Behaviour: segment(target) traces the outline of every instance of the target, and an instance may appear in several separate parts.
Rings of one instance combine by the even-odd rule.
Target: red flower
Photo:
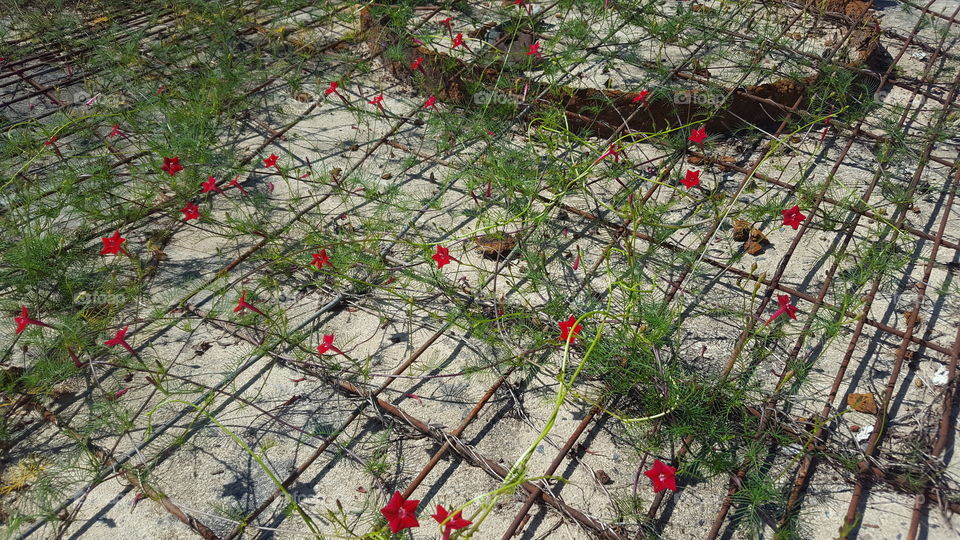
[[[120,390],[119,390],[113,395],[111,399],[113,400],[117,400],[118,399],[124,395],[129,391],[129,388],[124,388]]]
[[[447,18],[440,21],[438,22],[441,24],[446,26],[448,30],[448,34],[452,37],[452,24],[451,26],[452,17],[447,17]]]
[[[325,249],[321,249],[319,253],[313,253],[312,255],[313,259],[310,265],[315,265],[319,271],[324,265],[334,266],[330,261],[330,259]]]
[[[706,134],[705,127],[700,127],[702,128],[692,130],[688,140],[698,144],[701,144],[706,138]]]
[[[425,73],[421,65],[423,61],[423,57],[417,57],[411,65],[411,70],[417,70],[417,69],[421,70],[421,72]]]
[[[642,90],[638,95],[634,97],[633,102],[634,103],[639,103],[641,102],[647,105],[646,98],[649,94],[649,90]]]
[[[454,49],[461,45],[468,50],[471,50],[469,46],[466,43],[463,38],[462,33],[458,33],[453,39],[453,44],[452,48]]]
[[[209,176],[207,181],[202,183],[202,192],[205,193],[209,192],[214,191],[221,193],[223,193],[222,189],[219,188],[216,184],[216,180],[213,176]]]
[[[237,305],[233,310],[235,313],[241,311],[246,308],[259,314],[265,316],[265,314],[254,306],[245,300],[246,291],[244,290],[242,293]]]
[[[183,170],[183,167],[180,165],[178,156],[171,158],[163,157],[163,164],[161,169],[166,172],[171,176],[175,175],[178,171]]]
[[[787,226],[791,226],[794,230],[798,229],[800,224],[807,216],[801,213],[798,205],[794,205],[792,208],[783,210],[781,211],[784,220],[783,224]]]
[[[536,43],[531,44],[528,51],[527,56],[534,55],[542,59],[543,57],[540,51],[541,46],[539,42],[534,42]]]
[[[700,170],[692,170],[688,169],[686,172],[685,178],[681,181],[688,189],[700,184]]]
[[[777,299],[780,307],[766,323],[764,326],[768,325],[782,314],[786,313],[790,318],[795,320],[796,318],[797,307],[789,303],[791,298],[787,295],[778,295]]]
[[[117,345],[120,345],[130,353],[131,355],[136,356],[136,352],[129,344],[125,339],[125,336],[127,332],[129,327],[125,326],[122,330],[118,330],[115,334],[114,338],[105,341],[105,345],[112,348]]]
[[[381,94],[369,101],[368,103],[376,106],[385,114],[386,112],[382,103],[384,97],[382,93]]]
[[[318,344],[317,350],[319,354],[323,354],[331,350],[342,355],[344,353],[332,344],[335,336],[334,334],[324,334],[322,342],[319,346]]]
[[[420,501],[418,500],[405,500],[399,491],[395,491],[387,505],[380,510],[381,514],[387,519],[391,532],[395,534],[406,528],[420,527],[415,515],[416,508]]]
[[[443,526],[443,540],[448,540],[453,531],[465,528],[470,526],[472,522],[462,517],[462,511],[458,511],[451,516],[448,510],[438,503],[436,513],[431,516],[439,523]]]
[[[336,94],[342,98],[338,92],[337,93],[338,83],[334,81],[330,82],[328,87],[325,91],[325,95],[329,95],[332,93]]]
[[[53,327],[38,320],[31,319],[28,314],[27,308],[25,306],[21,306],[21,315],[13,317],[16,324],[16,334],[20,334],[27,326],[31,324],[44,327],[53,328]]]
[[[229,186],[234,186],[238,188],[242,193],[244,195],[249,195],[249,193],[241,186],[237,180],[238,180],[239,176],[237,176],[229,182]]]
[[[576,317],[572,314],[568,320],[559,323],[559,325],[561,332],[560,340],[565,342],[569,340],[571,342],[575,339],[582,329],[582,325],[576,324]]]
[[[613,154],[615,162],[619,162],[619,154],[621,150],[617,148],[614,144],[611,144],[608,150],[597,159],[594,164],[598,163],[607,157]]]
[[[121,236],[118,230],[110,237],[102,237],[103,247],[100,253],[104,255],[107,254],[118,254],[122,252],[124,254],[129,255],[122,244],[127,240]]]
[[[264,166],[268,168],[271,167],[276,167],[279,171],[279,167],[277,165],[278,156],[272,153],[271,155],[263,160]]]
[[[438,244],[436,247],[436,251],[434,255],[432,255],[432,259],[436,261],[438,270],[450,262],[455,259],[449,255],[449,249],[442,246]]]
[[[435,96],[431,95],[425,103],[423,108],[428,108],[432,107],[436,110],[435,102],[436,104],[436,100]]]
[[[192,202],[188,202],[184,208],[180,210],[184,215],[186,221],[193,219],[199,219],[200,215],[198,206]]]
[[[51,138],[44,142],[44,145],[48,146],[52,145],[58,140],[58,136],[52,136]]]
[[[654,494],[666,489],[676,491],[675,468],[665,464],[656,458],[654,464],[651,469],[643,473],[652,480],[653,484]]]
[[[125,137],[125,136],[119,129],[119,124],[114,124],[112,128],[112,130],[108,135],[107,137],[109,138],[117,136]]]

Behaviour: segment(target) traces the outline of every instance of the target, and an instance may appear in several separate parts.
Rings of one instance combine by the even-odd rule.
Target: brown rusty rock
[[[484,235],[473,238],[476,244],[480,253],[487,258],[500,258],[505,256],[516,247],[516,238],[508,233]]]
[[[751,240],[744,243],[744,248],[748,254],[755,256],[759,254],[763,251],[763,245],[757,242]]]
[[[595,471],[595,477],[598,482],[603,485],[608,485],[613,483],[613,481],[607,473],[603,469],[599,469]]]
[[[877,404],[873,393],[852,393],[847,396],[847,402],[848,406],[859,412],[870,414],[877,414],[878,410]]]
[[[768,244],[769,242],[765,234],[757,228],[752,228],[750,231],[750,239],[753,241],[763,245]]]
[[[733,232],[733,236],[734,240],[739,241],[744,241],[748,240],[749,236],[749,232],[751,228],[751,223],[747,221],[743,220],[735,220],[734,225]]]

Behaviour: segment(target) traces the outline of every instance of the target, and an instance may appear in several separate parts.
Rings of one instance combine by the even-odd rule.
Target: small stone
[[[703,158],[695,156],[689,156],[687,159],[688,163],[695,165],[698,165],[703,162]]]
[[[861,429],[859,425],[851,425],[849,428],[850,431],[855,433],[859,431]]]
[[[385,180],[388,180],[392,178],[392,174],[390,173],[385,173],[381,175],[381,178]]]
[[[755,256],[759,254],[763,251],[763,245],[757,242],[751,240],[744,243],[744,248],[748,254]]]
[[[734,240],[739,241],[746,241],[749,236],[749,231],[751,227],[750,223],[744,220],[736,220],[734,223],[733,236]]]
[[[877,414],[878,410],[877,404],[873,393],[852,393],[847,396],[847,402],[848,406],[859,412],[870,414]]]
[[[507,233],[498,234],[484,235],[473,238],[479,250],[484,257],[496,259],[507,255],[516,245],[516,238]]]
[[[603,485],[608,485],[613,483],[613,481],[607,473],[603,469],[599,469],[595,471],[595,477],[598,482]]]
[[[295,94],[294,98],[298,101],[302,103],[307,103],[313,100],[313,97],[309,93],[301,91]]]
[[[752,228],[750,232],[750,238],[751,240],[760,244],[765,244],[769,243],[769,242],[765,234],[757,228]]]
[[[354,144],[350,147],[350,151],[358,151],[360,147],[359,146],[358,144]]]

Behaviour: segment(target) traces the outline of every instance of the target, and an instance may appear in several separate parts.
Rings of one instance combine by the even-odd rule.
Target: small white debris
[[[940,386],[945,385],[948,381],[948,369],[944,366],[940,366],[937,371],[935,375],[931,379],[932,384],[936,386]]]
[[[920,61],[925,61],[928,59],[928,55],[922,52],[918,51],[911,53],[911,57],[912,57]]]
[[[802,446],[798,444],[794,443],[784,447],[783,446],[783,451],[786,456],[791,457],[798,455],[802,450]]]
[[[873,426],[865,426],[858,431],[854,434],[854,438],[859,445],[863,446],[866,441],[868,441],[874,430]]]

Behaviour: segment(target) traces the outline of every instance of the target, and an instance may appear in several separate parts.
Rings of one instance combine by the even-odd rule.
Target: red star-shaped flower
[[[118,230],[110,237],[102,237],[103,247],[100,253],[104,255],[109,254],[118,254],[122,253],[129,256],[122,244],[127,240],[121,236]]]
[[[681,181],[688,189],[700,184],[700,170],[689,170],[689,168],[686,172],[685,178]]]
[[[607,157],[613,155],[615,162],[619,162],[619,155],[621,150],[615,145],[611,144],[608,150],[597,159],[594,164],[598,163],[603,160]]]
[[[765,324],[765,326],[768,325],[780,316],[785,313],[792,319],[796,320],[797,307],[791,304],[789,295],[778,295],[777,300],[778,300],[779,308]]]
[[[432,108],[436,109],[435,102],[436,104],[436,100],[435,96],[431,95],[427,100],[424,105],[424,108],[429,108],[434,107]]]
[[[107,137],[110,138],[118,136],[125,137],[125,135],[121,132],[119,128],[119,124],[114,124],[112,127],[112,131],[109,133]]]
[[[254,312],[259,314],[265,316],[265,314],[253,305],[246,301],[245,298],[246,291],[244,290],[239,298],[238,303],[235,307],[233,311],[238,313],[244,309],[249,309]]]
[[[457,47],[462,45],[466,47],[466,45],[463,39],[462,33],[458,33],[453,39],[453,43],[452,48],[457,48]]]
[[[527,53],[526,52],[527,56],[536,56],[539,58],[543,58],[540,48],[541,46],[539,42],[534,42],[536,43],[531,44]]]
[[[312,256],[313,259],[310,265],[314,265],[319,271],[325,264],[334,267],[325,249],[321,249],[318,253],[313,253]]]
[[[665,489],[676,491],[676,486],[675,475],[676,469],[662,462],[656,458],[654,464],[651,469],[643,473],[652,480],[654,493],[657,493]]]
[[[783,210],[781,212],[783,216],[783,224],[787,226],[791,226],[794,230],[798,229],[799,225],[806,217],[805,215],[801,213],[798,205],[794,205],[792,208]]]
[[[185,222],[193,219],[199,219],[200,215],[198,206],[192,202],[188,202],[184,208],[180,211],[184,214]]]
[[[416,509],[420,501],[418,500],[405,500],[399,491],[395,491],[387,505],[380,510],[381,514],[387,519],[391,532],[395,534],[406,528],[420,527],[418,521],[415,515]]]
[[[707,137],[705,127],[700,127],[702,128],[692,130],[688,140],[693,142],[697,144],[701,144]]]
[[[448,33],[452,38],[452,17],[448,17],[438,22],[441,24],[447,27],[448,31]]]
[[[325,91],[325,95],[329,95],[332,93],[339,95],[337,91],[338,86],[338,82],[333,81],[331,82],[330,82],[328,87]]]
[[[213,176],[209,176],[207,181],[202,183],[202,192],[205,193],[213,191],[223,193],[223,192],[216,184],[216,180]]]
[[[449,249],[442,246],[438,244],[436,247],[436,251],[434,255],[432,255],[432,259],[436,261],[438,269],[451,262],[454,258],[449,255]]]
[[[268,168],[270,167],[274,167],[278,169],[277,162],[278,158],[275,154],[271,153],[271,155],[263,160],[264,166]]]
[[[337,347],[333,345],[335,334],[324,334],[322,342],[319,346],[318,344],[317,350],[319,354],[323,354],[327,352],[332,350],[336,353],[343,354]]]
[[[21,315],[13,317],[16,324],[16,334],[20,334],[29,325],[33,325],[51,328],[53,327],[38,320],[31,319],[28,314],[28,310],[25,306],[21,306]]]
[[[56,136],[52,136],[51,138],[44,142],[44,145],[49,146],[53,145],[58,139],[60,137]]]
[[[572,342],[580,332],[583,326],[576,324],[576,317],[572,314],[568,320],[559,323],[559,327],[561,330],[560,340],[564,342],[568,341],[568,339]]]
[[[638,95],[633,98],[633,103],[641,103],[647,104],[646,99],[646,98],[649,94],[649,90],[642,90]]]
[[[105,341],[105,345],[112,348],[117,345],[120,345],[130,353],[131,355],[136,356],[136,352],[129,344],[125,339],[125,336],[127,332],[129,327],[125,326],[122,330],[118,330],[115,334],[114,338]]]
[[[443,526],[443,538],[448,539],[452,531],[462,529],[470,526],[472,522],[462,517],[462,511],[458,511],[451,516],[448,511],[443,506],[438,504],[436,511],[431,517]]]
[[[423,61],[423,57],[417,57],[411,65],[411,70],[418,70],[418,69],[425,73],[421,65]]]
[[[385,113],[385,109],[382,103],[384,97],[382,93],[375,97],[367,103],[377,106],[380,110],[380,111]]]
[[[238,175],[229,182],[229,186],[233,186],[238,188],[244,196],[245,195],[249,195],[249,193],[242,187],[238,181],[239,177]]]
[[[177,156],[172,158],[163,157],[163,164],[161,169],[167,173],[172,176],[184,168],[179,164],[179,157]]]

